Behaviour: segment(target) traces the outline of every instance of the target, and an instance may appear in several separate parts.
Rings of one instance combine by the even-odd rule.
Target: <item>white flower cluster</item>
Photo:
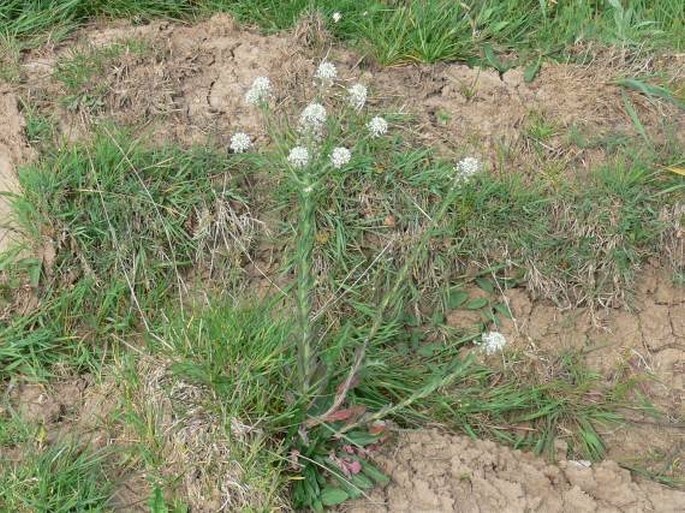
[[[287,158],[288,162],[295,168],[302,168],[306,167],[309,163],[310,159],[310,154],[308,149],[304,147],[300,146],[296,146],[291,149],[289,154]]]
[[[457,177],[459,182],[465,182],[467,181],[481,170],[481,164],[477,158],[471,157],[466,157],[456,164],[455,170],[457,173]]]
[[[491,355],[500,351],[505,347],[507,343],[506,339],[502,333],[496,332],[486,332],[488,333],[483,333],[481,341],[476,345],[479,345],[482,351],[486,353],[487,355]]]
[[[348,100],[351,106],[357,110],[361,110],[364,106],[366,102],[368,93],[367,88],[362,84],[358,83],[351,86],[348,90],[349,95]]]
[[[339,169],[349,163],[351,159],[351,154],[350,150],[344,147],[335,147],[330,156],[331,163],[335,169]]]
[[[255,79],[251,87],[245,95],[245,100],[248,104],[255,105],[262,103],[268,100],[272,93],[272,85],[268,77],[260,76]]]
[[[386,120],[381,117],[376,116],[367,123],[367,127],[372,137],[379,137],[387,132],[388,128],[388,124]]]
[[[315,78],[320,80],[325,84],[331,84],[337,77],[337,70],[334,64],[327,61],[322,61],[319,65],[315,74]]]
[[[302,112],[299,119],[300,131],[318,134],[322,131],[327,118],[327,113],[325,107],[319,103],[313,102],[306,107]]]
[[[230,145],[230,149],[235,153],[243,153],[251,147],[252,143],[250,137],[244,132],[236,132],[231,138]]]

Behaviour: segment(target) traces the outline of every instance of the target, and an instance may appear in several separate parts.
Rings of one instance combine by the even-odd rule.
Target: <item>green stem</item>
[[[298,339],[298,369],[301,382],[302,393],[306,395],[310,391],[312,375],[314,369],[312,339],[313,332],[312,327],[312,316],[314,279],[312,269],[312,255],[315,239],[315,203],[309,183],[309,176],[300,193],[301,210],[296,251],[298,323],[300,328],[300,333]]]

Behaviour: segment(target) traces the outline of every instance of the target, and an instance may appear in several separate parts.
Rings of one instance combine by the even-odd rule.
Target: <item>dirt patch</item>
[[[522,70],[513,69],[501,75],[495,71],[475,69],[457,64],[393,68],[375,73],[375,81],[380,91],[408,101],[408,107],[426,130],[420,131],[427,140],[437,140],[446,146],[465,145],[495,161],[498,150],[510,159],[520,152],[529,153],[534,142],[538,144],[533,148],[546,159],[556,158],[568,166],[585,167],[595,163],[597,153],[570,145],[569,137],[572,129],[591,136],[592,140],[616,134],[632,136],[638,135],[625,107],[624,96],[632,102],[649,132],[658,141],[665,141],[667,136],[666,121],[676,124],[682,142],[685,120],[677,108],[667,104],[654,104],[642,96],[626,92],[615,81],[626,71],[597,64],[589,66],[547,63],[532,83],[525,82]]]
[[[628,471],[622,469],[614,462],[608,460],[594,466],[582,461],[561,460],[557,465],[550,465],[532,455],[502,447],[494,443],[445,434],[435,430],[406,433],[400,436],[395,450],[380,457],[379,462],[392,478],[392,482],[386,489],[373,491],[369,501],[344,509],[349,513],[414,512],[453,512],[468,513],[501,511],[513,513],[518,512],[564,513],[645,512],[676,513],[685,503],[685,492],[673,490],[648,482],[635,482]]]
[[[16,233],[10,220],[11,215],[10,200],[11,195],[19,194],[19,186],[15,171],[17,165],[21,164],[29,158],[30,154],[24,135],[25,121],[19,110],[18,98],[6,84],[0,83],[0,112],[4,120],[0,124],[0,253],[6,250],[16,239]]]
[[[372,87],[372,103],[412,114],[421,127],[414,134],[426,143],[449,152],[466,147],[496,163],[501,150],[506,150],[509,171],[518,152],[535,154],[540,159],[556,158],[567,168],[588,167],[601,157],[601,149],[576,147],[567,140],[572,129],[582,130],[597,139],[611,134],[637,135],[625,108],[624,95],[633,103],[645,128],[656,141],[666,140],[669,125],[675,125],[673,132],[683,138],[685,119],[675,106],[623,90],[614,82],[626,69],[608,62],[589,65],[545,64],[534,81],[526,84],[521,70],[515,68],[501,75],[494,71],[473,69],[461,64],[418,65],[382,68],[353,52],[337,48],[327,51],[333,41],[322,41],[326,32],[319,31],[314,45],[306,30],[268,36],[238,27],[229,15],[218,15],[193,27],[159,21],[143,27],[120,24],[113,27],[95,26],[80,31],[73,39],[55,48],[31,53],[23,58],[24,92],[35,102],[54,109],[54,97],[66,93],[53,73],[59,60],[75,50],[110,45],[117,42],[136,40],[145,42],[150,51],[127,53],[113,60],[99,81],[107,85],[95,108],[79,107],[75,113],[60,106],[63,130],[77,136],[85,132],[93,117],[105,117],[129,124],[152,125],[151,135],[160,140],[176,140],[187,144],[209,140],[224,144],[233,131],[241,129],[265,138],[260,117],[243,103],[243,93],[256,76],[267,75],[275,82],[276,90],[286,92],[278,99],[280,107],[309,88],[314,67],[326,53],[338,65],[341,78],[358,79]],[[543,121],[547,131],[543,137],[528,128]],[[658,65],[650,61],[645,71],[656,71]],[[680,67],[670,71],[684,75]]]
[[[81,441],[86,442],[97,448],[106,446],[108,442],[108,435],[105,428],[108,422],[107,417],[114,409],[113,401],[104,388],[95,384],[91,376],[86,375],[57,381],[49,385],[28,383],[20,384],[15,388],[10,385],[8,396],[13,407],[24,421],[41,426],[46,436],[45,443],[52,443],[75,436]]]
[[[72,40],[50,51],[35,52],[25,58],[26,94],[45,107],[58,110],[62,129],[71,138],[79,138],[94,118],[104,117],[129,125],[152,125],[150,132],[156,141],[178,141],[186,145],[211,140],[225,145],[233,131],[244,130],[260,138],[264,126],[257,110],[245,104],[244,93],[258,75],[270,76],[277,90],[290,93],[303,65],[310,77],[315,63],[305,57],[294,36],[267,36],[238,28],[230,16],[218,15],[193,27],[157,21],[141,28],[123,24],[113,27],[95,26],[80,32]],[[98,108],[77,107],[73,108],[53,104],[52,97],[67,93],[55,76],[59,61],[78,51],[95,52],[100,48],[117,43],[127,43],[133,40],[143,42],[148,48],[142,52],[127,52],[111,61],[105,74],[97,79],[106,86],[98,99]],[[96,94],[87,88],[76,94]]]

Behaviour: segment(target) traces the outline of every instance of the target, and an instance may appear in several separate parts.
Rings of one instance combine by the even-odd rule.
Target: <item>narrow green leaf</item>
[[[538,74],[541,68],[542,61],[542,57],[540,55],[535,61],[531,63],[525,68],[524,73],[524,82],[528,83],[532,82]]]
[[[636,79],[623,79],[616,81],[616,84],[628,89],[634,90],[650,97],[656,97],[672,103],[682,109],[685,109],[685,103],[681,101],[673,95],[671,91],[664,87],[652,85]]]
[[[382,486],[389,484],[390,478],[374,465],[369,462],[364,462],[362,469],[362,472],[368,476],[372,479],[378,484]]]
[[[638,132],[649,146],[651,144],[645,128],[640,119],[638,113],[629,97],[623,92],[623,102],[627,112],[633,124]]]

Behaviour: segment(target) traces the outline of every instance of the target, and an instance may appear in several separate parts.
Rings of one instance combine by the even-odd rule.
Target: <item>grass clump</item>
[[[9,462],[0,455],[0,460],[3,464],[0,471],[0,507],[5,511],[49,511],[59,513],[66,513],[74,511],[106,512],[111,511],[108,505],[113,486],[106,473],[104,464],[106,457],[106,452],[94,452],[66,442],[41,449],[27,449],[25,445],[20,462]]]
[[[58,354],[87,355],[90,344],[104,336],[140,329],[159,303],[169,299],[169,292],[187,290],[188,273],[200,262],[213,261],[225,276],[239,274],[234,265],[243,249],[218,250],[213,213],[220,208],[232,212],[241,205],[239,187],[230,185],[230,180],[215,184],[213,178],[220,175],[224,179],[232,173],[239,177],[245,165],[213,151],[200,149],[187,152],[172,148],[149,149],[125,132],[114,133],[105,130],[88,143],[48,150],[40,161],[21,170],[19,176],[24,196],[14,199],[14,209],[21,229],[42,259],[23,259],[16,269],[29,276],[41,308],[31,309],[26,315],[1,319],[0,329],[4,341],[0,353],[4,369],[34,373]]]
[[[380,62],[389,63],[416,60],[427,62],[446,60],[480,61],[499,69],[491,55],[518,52],[529,62],[539,55],[557,56],[578,42],[595,41],[624,47],[683,48],[685,9],[678,0],[640,1],[628,4],[614,0],[606,2],[559,2],[476,0],[456,3],[444,0],[414,0],[410,2],[384,2],[373,0],[354,2],[347,0],[291,0],[275,3],[271,0],[148,0],[144,1],[66,0],[7,0],[0,7],[0,33],[32,44],[46,37],[60,39],[76,27],[97,16],[128,17],[141,21],[156,17],[186,19],[218,12],[231,12],[242,22],[254,23],[271,30],[290,28],[304,13],[321,12],[333,33],[344,40],[360,43],[369,48]],[[333,24],[331,16],[335,11],[341,14],[340,22]]]
[[[54,77],[63,84],[66,93],[61,100],[68,110],[74,111],[83,110],[90,112],[98,111],[104,106],[103,99],[109,88],[107,81],[102,79],[110,65],[126,53],[140,54],[146,51],[145,44],[137,41],[131,41],[122,43],[116,43],[100,48],[87,48],[74,51],[67,55],[60,58],[55,69]]]

